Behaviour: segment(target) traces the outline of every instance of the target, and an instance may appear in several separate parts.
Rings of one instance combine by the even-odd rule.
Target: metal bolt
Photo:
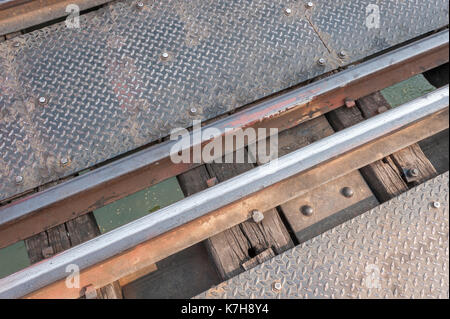
[[[348,197],[346,198],[351,198],[354,194],[354,192],[352,188],[347,186],[343,188],[342,191],[343,196]]]
[[[284,11],[285,15],[290,15],[292,12],[293,11],[289,8],[285,8]]]
[[[167,60],[169,57],[169,53],[165,52],[164,51],[161,55],[161,59],[163,60]]]
[[[279,282],[274,282],[272,285],[272,287],[273,291],[277,292],[281,291],[282,287],[281,283]]]
[[[440,208],[441,205],[440,202],[436,201],[435,200],[432,204],[433,207],[436,208]]]
[[[41,104],[45,104],[47,101],[46,97],[42,96],[38,98],[38,102]]]
[[[347,57],[347,53],[343,50],[338,53],[340,54],[338,54],[341,59],[342,57],[342,59]]]
[[[195,107],[191,107],[189,111],[190,115],[197,115],[198,113],[197,109]]]
[[[140,9],[144,7],[144,3],[140,1],[138,2],[137,2],[136,6]]]
[[[306,216],[311,216],[314,212],[313,208],[312,207],[308,205],[305,205],[300,208],[301,213]]]
[[[68,164],[69,163],[69,159],[66,157],[62,157],[64,158],[61,158],[60,162],[63,166]]]
[[[323,58],[319,58],[319,61],[318,59],[317,63],[322,66],[326,64],[326,60]]]
[[[259,210],[253,210],[252,213],[252,218],[255,223],[257,223],[261,222],[264,218],[263,212],[262,214]]]
[[[312,8],[314,6],[313,2],[307,2],[306,6],[309,8]]]
[[[413,169],[409,169],[407,172],[407,174],[411,177],[418,177],[419,175],[419,170],[416,168],[411,168]]]
[[[348,98],[347,97],[344,101],[345,105],[347,108],[351,108],[355,106],[356,105],[355,100]]]
[[[19,184],[23,182],[23,177],[19,175],[20,176],[16,176],[15,179],[16,184]]]

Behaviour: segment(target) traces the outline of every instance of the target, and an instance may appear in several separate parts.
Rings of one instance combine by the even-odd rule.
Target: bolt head
[[[311,8],[315,5],[314,4],[313,2],[307,2],[306,6],[308,7],[306,8]]]
[[[192,115],[197,115],[198,114],[198,110],[194,107],[192,107],[191,109],[190,107],[189,113]]]
[[[42,96],[38,98],[38,102],[41,104],[45,104],[47,101],[46,97]]]
[[[292,13],[292,9],[288,8],[286,8],[285,7],[284,12],[286,15],[290,15]]]
[[[308,205],[305,205],[300,208],[301,213],[306,216],[311,216],[314,212],[313,208],[312,207]]]
[[[163,52],[161,55],[161,59],[163,60],[167,60],[169,57],[169,53],[167,52]]]
[[[347,186],[342,189],[342,192],[343,196],[348,197],[346,198],[351,198],[354,194],[354,192],[352,188]]]
[[[347,53],[343,50],[341,51],[340,51],[338,55],[339,55],[340,58],[346,58],[347,57]]]
[[[436,208],[440,208],[441,205],[440,202],[436,201],[435,200],[432,204],[433,207]]]
[[[262,214],[259,210],[253,210],[252,213],[252,218],[255,223],[257,223],[261,222],[264,218],[263,212]]]
[[[274,282],[272,285],[272,289],[276,292],[277,292],[281,291],[282,287],[281,283],[279,282]]]
[[[323,58],[319,58],[317,62],[320,66],[322,66],[326,64],[326,60]]]
[[[419,170],[417,168],[413,168],[408,170],[408,175],[411,177],[418,177],[419,175]]]
[[[23,182],[23,177],[19,175],[20,176],[16,176],[15,179],[16,184],[19,184]]]
[[[143,8],[144,7],[144,3],[142,1],[138,1],[140,2],[137,2],[136,6],[139,8]]]
[[[69,163],[69,159],[67,157],[63,157],[62,159],[61,157],[60,163],[63,165],[67,165]]]

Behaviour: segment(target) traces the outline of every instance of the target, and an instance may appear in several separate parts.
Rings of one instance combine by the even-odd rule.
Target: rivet
[[[347,186],[343,188],[342,187],[342,192],[343,196],[348,197],[346,198],[351,198],[354,194],[354,192],[352,188]]]
[[[69,163],[69,159],[66,157],[62,157],[60,161],[60,162],[63,166],[68,164]]]
[[[338,53],[340,54],[338,54],[341,59],[342,57],[342,59],[347,57],[347,53],[343,50]]]
[[[419,175],[419,170],[416,168],[412,168],[408,170],[407,173],[410,177],[418,177]]]
[[[312,8],[314,6],[313,2],[307,2],[306,6],[309,8]]]
[[[290,15],[292,12],[293,11],[289,8],[285,8],[284,11],[285,15]]]
[[[41,104],[45,104],[47,101],[46,97],[42,96],[41,95],[38,99],[38,102]]]
[[[16,176],[15,179],[16,184],[19,184],[23,182],[23,177],[19,175],[20,176]]]
[[[322,66],[326,64],[326,60],[323,58],[319,58],[317,62],[318,64]]]
[[[198,114],[198,112],[196,108],[195,107],[191,107],[189,111],[190,115],[194,115],[193,116]]]
[[[255,223],[257,223],[261,222],[264,218],[264,214],[262,213],[258,210],[253,210],[252,213],[252,218]]]
[[[165,52],[164,51],[161,55],[161,59],[163,60],[167,60],[169,57],[169,53]]]
[[[140,2],[137,2],[136,6],[140,9],[144,7],[144,3],[142,1],[138,1]]]
[[[273,291],[277,292],[281,291],[282,287],[281,283],[279,282],[274,282],[272,285],[272,287]]]
[[[432,204],[433,207],[436,208],[440,208],[441,205],[440,202],[436,201],[435,200]]]
[[[306,216],[311,216],[314,212],[313,208],[312,207],[308,205],[305,205],[300,208],[301,213]]]

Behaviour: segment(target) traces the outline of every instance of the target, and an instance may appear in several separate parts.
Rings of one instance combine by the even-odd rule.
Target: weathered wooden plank
[[[384,160],[377,161],[359,170],[376,196],[380,201],[385,201],[400,194],[408,189],[407,185],[401,177],[401,173],[389,158]],[[358,107],[349,108],[342,107],[329,113],[327,117],[334,129],[338,131],[363,121],[364,116]],[[379,94],[375,96],[372,95],[357,101],[358,106],[360,106],[365,109],[365,112],[368,116],[377,113],[379,108],[385,106],[388,104],[383,102],[376,106],[373,105],[374,101],[384,101],[384,98]]]
[[[271,248],[268,248],[246,262],[242,264],[243,269],[247,271],[248,270],[270,259],[276,255]]]
[[[118,281],[101,288],[97,290],[97,299],[121,299],[123,298],[121,285],[120,285]]]
[[[276,254],[293,247],[293,243],[276,210],[274,209],[264,213],[264,219],[259,224],[252,221],[246,221],[212,237],[204,242],[215,264],[222,279],[228,279],[244,271],[243,264],[269,248],[273,249]],[[210,163],[190,171],[179,176],[180,184],[185,194],[192,194],[208,187],[207,182],[211,178],[216,178],[218,182],[224,181],[251,169],[255,166],[250,163]],[[247,158],[247,152],[243,155]]]
[[[431,163],[425,155],[418,144],[414,144],[391,155],[393,161],[403,172],[407,172],[413,169],[418,170],[417,174],[411,182],[407,181],[413,185],[417,185],[422,183],[433,177],[437,176],[437,172]]]
[[[379,200],[383,202],[388,200],[402,193],[408,189],[408,184],[415,185],[435,176],[437,173],[433,166],[423,153],[418,145],[414,144],[383,159],[375,162],[361,169],[361,173]],[[358,107],[348,108],[342,107],[329,113],[328,118],[330,122],[337,131],[360,122],[387,110],[391,107],[379,91],[355,101]],[[407,171],[413,168],[418,169],[418,175],[412,183],[407,175]]]
[[[401,173],[396,166],[390,157],[385,158],[374,162],[360,169],[360,171],[376,196],[380,202],[384,202],[406,191],[408,187],[405,181],[401,178]]]
[[[68,232],[70,241],[72,246],[80,244],[97,236],[101,234],[95,220],[93,214],[86,214],[74,219],[69,221],[65,224]]]
[[[92,212],[69,221],[64,224],[56,226],[25,240],[25,242],[31,263],[38,262],[53,255],[98,236],[100,232]],[[120,284],[115,282],[97,290],[97,298],[105,299],[108,298],[121,298]]]

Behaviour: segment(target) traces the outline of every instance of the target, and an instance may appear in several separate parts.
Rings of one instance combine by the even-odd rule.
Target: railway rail
[[[316,238],[331,238],[334,229],[352,229],[354,221],[366,219],[396,203],[396,197],[406,192],[405,198],[434,182],[443,186],[432,189],[442,200],[421,196],[419,206],[448,212],[448,165],[438,147],[448,145],[449,87],[442,70],[448,66],[448,28],[442,27],[361,59],[350,60],[294,88],[288,88],[233,111],[212,118],[206,115],[204,129],[215,129],[215,136],[201,139],[185,147],[190,154],[214,141],[225,141],[229,130],[278,128],[279,158],[264,165],[248,145],[267,142],[257,135],[245,141],[244,152],[256,158],[256,163],[174,163],[170,157],[176,141],[161,139],[146,145],[135,145],[137,149],[97,164],[84,173],[67,174],[35,188],[18,185],[14,192],[5,182],[0,211],[0,249],[24,240],[34,263],[27,268],[0,279],[0,298],[120,298],[128,296],[174,296],[174,292],[160,291],[160,295],[153,295],[146,290],[157,290],[151,284],[172,270],[162,266],[170,260],[175,264],[180,259],[185,272],[194,266],[211,270],[197,275],[203,279],[180,293],[182,297],[195,297],[213,285],[220,285],[200,296],[236,297],[232,292],[241,289],[241,296],[265,297],[296,296],[336,296],[322,291],[322,283],[310,281],[304,292],[296,282],[286,284],[301,289],[293,293],[282,289],[288,279],[275,276],[268,283],[261,279],[257,269],[297,258],[295,254],[327,245]],[[91,212],[169,179],[176,178],[185,198],[115,229],[102,233]],[[421,74],[438,88],[393,109],[379,91]],[[67,268],[75,264],[80,270],[78,286],[67,288]],[[262,285],[257,293],[246,286],[234,289],[242,276],[259,280]],[[448,277],[439,272],[440,288],[426,296],[448,297]],[[435,213],[436,221],[448,235],[448,215]],[[384,297],[424,296],[413,289]],[[436,249],[448,252],[448,237],[443,236]],[[21,28],[9,21],[0,30],[16,31]],[[19,36],[5,41],[5,47],[23,42]],[[339,296],[368,296],[363,287],[357,287],[359,294],[344,294]],[[237,144],[233,145],[221,154],[237,152]],[[199,257],[194,261],[185,259],[190,252]],[[145,293],[135,287],[140,281],[145,287]],[[416,252],[417,247],[412,245],[404,254]],[[385,283],[389,292],[398,283]],[[442,263],[442,256],[435,254],[436,261]],[[390,247],[385,254],[391,254],[394,248]],[[193,141],[196,130],[189,133]],[[362,242],[370,239],[361,234]],[[318,287],[320,294],[315,293],[313,287]],[[417,213],[412,207],[410,217]],[[310,267],[299,262],[298,267]]]

